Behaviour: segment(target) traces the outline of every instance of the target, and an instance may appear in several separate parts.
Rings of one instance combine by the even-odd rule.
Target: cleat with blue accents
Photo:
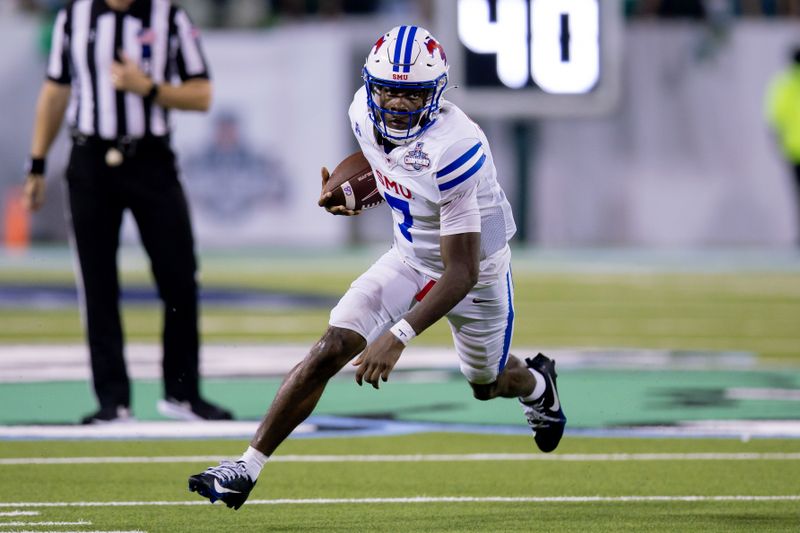
[[[562,437],[567,420],[562,408],[557,389],[556,382],[557,375],[554,361],[540,353],[535,357],[525,359],[527,367],[534,369],[546,378],[546,387],[542,397],[532,402],[524,402],[520,400],[528,423],[534,434],[534,440],[541,451],[550,452],[556,449]]]
[[[212,504],[221,499],[229,508],[237,510],[244,504],[256,482],[251,480],[242,461],[233,462],[229,461],[222,461],[218,466],[210,467],[204,472],[189,477],[188,483],[190,492],[197,492],[202,496],[209,499]]]

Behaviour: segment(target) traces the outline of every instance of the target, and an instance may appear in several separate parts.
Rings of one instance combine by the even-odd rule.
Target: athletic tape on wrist
[[[402,319],[399,321],[390,328],[391,333],[395,335],[405,346],[417,335],[415,331],[405,319]]]

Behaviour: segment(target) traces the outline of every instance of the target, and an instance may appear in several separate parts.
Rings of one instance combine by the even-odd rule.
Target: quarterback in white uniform
[[[331,314],[331,325],[355,330],[370,342],[406,315],[412,302],[409,293],[420,301],[447,270],[444,262],[442,238],[472,234],[478,258],[476,281],[471,276],[459,276],[471,289],[471,298],[463,298],[463,289],[451,293],[456,308],[447,310],[463,372],[472,384],[493,383],[504,366],[513,325],[513,289],[509,273],[510,251],[508,242],[516,230],[510,206],[496,179],[496,171],[486,138],[480,128],[452,103],[442,101],[438,112],[427,128],[409,142],[388,141],[374,125],[365,87],[356,93],[349,112],[354,133],[373,170],[379,191],[390,208],[394,221],[393,248],[355,283]],[[382,285],[380,302],[372,298],[367,287],[374,284]],[[412,336],[424,329],[416,322],[408,332]],[[436,287],[436,292],[449,291],[446,287]],[[401,327],[397,332],[401,334],[409,327]],[[464,260],[465,266],[475,258]]]
[[[236,462],[226,462],[189,478],[189,488],[214,501],[218,499],[237,509],[243,504],[270,455],[299,423],[311,414],[330,378],[355,357],[356,381],[377,387],[387,379],[409,341],[445,316],[450,325],[461,370],[479,401],[499,397],[518,398],[539,449],[548,452],[557,448],[567,422],[557,393],[555,363],[541,354],[523,361],[509,354],[514,318],[509,241],[516,229],[509,203],[499,184],[489,144],[482,130],[457,107],[442,98],[449,69],[443,48],[426,29],[415,26],[397,26],[379,38],[370,51],[363,70],[364,86],[356,93],[349,111],[352,130],[373,170],[379,190],[393,214],[394,245],[353,283],[331,313],[328,329],[303,360],[286,377],[245,454]],[[333,214],[355,215],[344,206],[326,207]],[[319,205],[326,205],[331,193],[322,194]],[[330,175],[322,168],[323,189]]]

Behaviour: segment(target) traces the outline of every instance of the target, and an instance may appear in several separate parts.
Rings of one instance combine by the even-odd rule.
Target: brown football
[[[369,163],[361,151],[357,151],[347,157],[336,166],[332,172],[323,192],[333,192],[325,207],[343,206],[350,210],[358,211],[372,208],[383,202],[383,198],[378,191],[374,176]]]

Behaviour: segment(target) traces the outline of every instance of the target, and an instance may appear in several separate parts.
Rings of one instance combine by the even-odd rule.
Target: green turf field
[[[515,262],[516,313],[515,346],[530,349],[598,348],[655,349],[708,353],[709,369],[650,369],[566,368],[558,381],[570,423],[564,442],[553,455],[538,454],[529,435],[438,432],[401,435],[289,439],[265,470],[248,503],[238,512],[212,505],[187,491],[186,478],[220,459],[239,456],[247,439],[131,440],[0,440],[0,531],[299,531],[483,532],[518,531],[799,531],[800,523],[800,439],[752,438],[745,429],[732,432],[746,438],[590,438],[586,432],[651,423],[668,424],[684,421],[721,420],[747,428],[748,421],[798,420],[800,411],[800,258],[729,260],[727,256],[704,262],[575,256],[564,258],[525,253]],[[329,416],[389,417],[401,422],[494,424],[519,428],[523,422],[510,404],[474,402],[460,377],[445,373],[422,380],[399,376],[380,391],[358,389],[347,376],[333,380],[317,412]],[[270,254],[208,255],[201,259],[203,286],[338,296],[376,254],[364,251],[320,256]],[[201,330],[208,345],[313,342],[326,326],[328,307],[233,307],[205,304]],[[75,420],[93,405],[88,383],[75,381],[20,383],[0,382],[0,424],[63,424]],[[0,346],[82,345],[80,318],[76,307],[19,305],[0,307]],[[0,288],[34,283],[72,284],[71,265],[63,250],[37,252],[26,258],[0,257]],[[240,418],[257,420],[279,383],[275,377],[208,379],[204,388],[216,400],[228,402]],[[157,343],[160,332],[159,310],[155,304],[125,304],[126,337],[133,342]],[[151,406],[160,393],[157,379],[134,382],[134,409],[143,420],[158,420]],[[145,286],[150,282],[142,258],[123,256],[125,286]],[[756,366],[740,369],[712,368],[715,351],[752,354]],[[449,330],[440,323],[415,342],[433,346],[449,346]]]
[[[763,440],[744,443],[727,440],[625,440],[575,438],[566,440],[555,456],[534,455],[530,438],[452,434],[427,434],[354,439],[290,439],[265,469],[249,501],[239,512],[212,505],[186,490],[186,477],[210,464],[203,456],[239,454],[241,444],[228,441],[82,442],[1,442],[0,453],[4,483],[0,487],[0,512],[38,512],[35,516],[0,517],[1,522],[82,522],[84,526],[47,526],[47,531],[86,530],[169,532],[176,531],[390,531],[394,532],[607,531],[796,531],[800,520],[800,441]],[[61,464],[30,464],[35,457],[50,461],[60,458]],[[81,464],[70,464],[66,458],[81,458]]]
[[[614,347],[741,351],[753,352],[768,361],[800,365],[800,257],[779,270],[763,260],[754,267],[736,269],[734,265],[674,264],[655,265],[628,263],[612,267],[580,258],[572,259],[584,267],[576,269],[568,257],[552,265],[534,255],[520,253],[514,264],[516,321],[513,344],[528,347]],[[342,252],[329,256],[211,256],[201,261],[201,279],[205,287],[238,287],[303,294],[341,295],[354,278],[381,252],[367,249],[350,255]],[[228,308],[205,304],[202,319],[202,333],[205,341],[234,342],[241,341],[314,342],[326,326],[329,308],[301,309],[276,309]],[[82,341],[78,309],[0,308],[0,343]],[[20,263],[8,259],[0,270],[0,284],[12,285],[27,282],[58,282],[72,285],[71,265],[60,252],[56,261],[48,258]],[[125,308],[125,327],[127,339],[156,341],[160,333],[160,316],[153,306],[130,305]],[[123,262],[123,285],[140,286],[151,283],[140,255]],[[423,343],[450,344],[450,332],[443,321],[424,333]]]

